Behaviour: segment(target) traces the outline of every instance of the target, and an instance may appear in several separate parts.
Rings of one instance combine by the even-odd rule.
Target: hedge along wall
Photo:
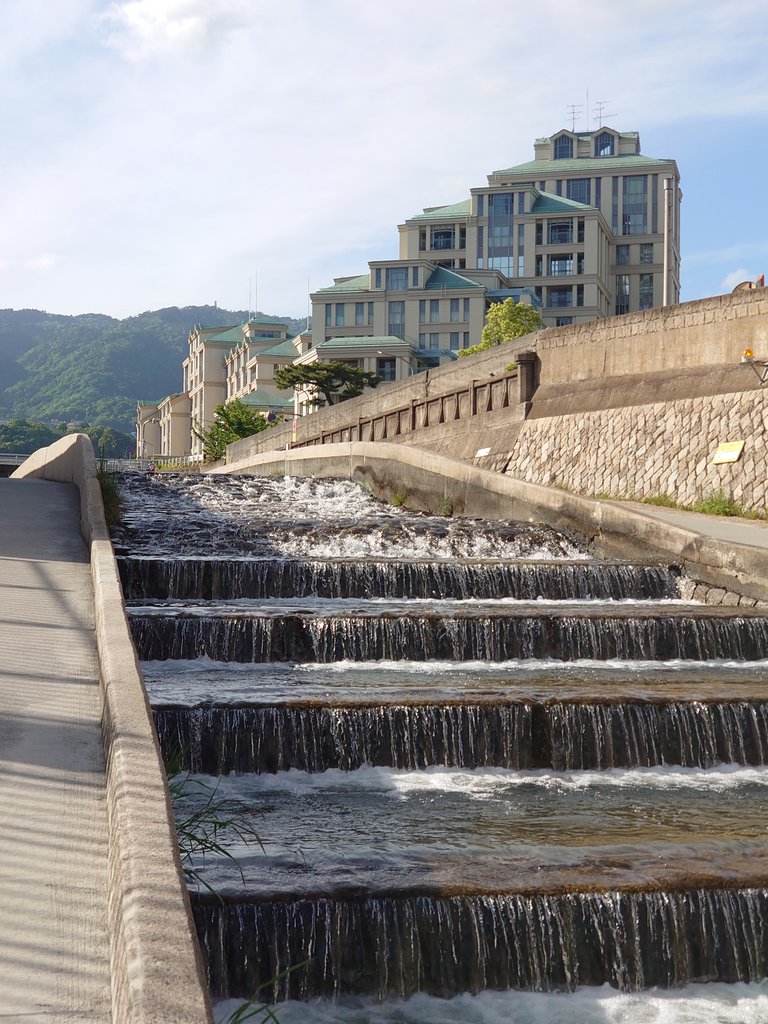
[[[768,389],[581,412],[525,421],[505,467],[505,473],[531,483],[564,486],[580,494],[641,498],[667,494],[680,504],[689,504],[720,490],[746,508],[768,509],[768,450],[765,442],[768,423]],[[740,461],[732,464],[712,465],[712,458],[721,442],[742,440],[746,442]]]

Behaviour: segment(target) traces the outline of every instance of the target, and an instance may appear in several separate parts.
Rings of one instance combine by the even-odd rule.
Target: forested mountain
[[[32,310],[0,310],[0,420],[23,419],[46,422],[57,421],[111,425],[119,430],[132,432],[137,400],[153,401],[182,389],[182,361],[187,353],[187,336],[194,326],[236,325],[248,319],[247,311],[231,311],[211,306],[171,307],[120,320],[98,314],[67,316]],[[288,325],[291,336],[305,327],[305,320],[282,318]]]

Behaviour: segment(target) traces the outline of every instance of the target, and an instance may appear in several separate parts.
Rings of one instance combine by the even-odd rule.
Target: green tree
[[[227,445],[239,439],[251,436],[266,429],[270,424],[262,413],[257,412],[239,400],[217,405],[214,411],[214,423],[206,430],[194,429],[195,434],[203,443],[203,454],[206,462],[216,461],[224,457]]]
[[[285,390],[290,388],[314,390],[315,396],[308,399],[309,403],[318,406],[332,405],[361,394],[365,387],[376,388],[382,379],[377,375],[340,361],[331,361],[302,365],[291,365],[283,367],[275,372],[275,382],[278,388]]]
[[[482,333],[482,341],[478,344],[459,351],[458,356],[462,358],[518,338],[528,333],[541,329],[544,325],[540,315],[536,309],[529,305],[515,302],[511,297],[502,302],[492,305],[486,316],[486,323]]]

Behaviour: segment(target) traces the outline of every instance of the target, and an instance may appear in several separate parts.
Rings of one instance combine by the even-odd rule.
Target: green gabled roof
[[[338,283],[318,290],[317,294],[339,292],[370,291],[370,274],[364,274],[346,278]]]
[[[284,319],[259,313],[257,313],[250,316],[248,323],[252,324],[271,325],[269,326],[275,325],[284,327],[288,327]]]
[[[586,141],[600,134],[605,131],[618,135],[621,139],[637,139],[639,134],[637,131],[623,132],[618,132],[606,126],[602,126],[599,128],[589,132],[579,131],[573,132],[566,128],[561,129],[546,137],[540,137],[535,140],[535,144],[548,143],[565,132],[576,137],[581,141]]]
[[[339,337],[327,339],[321,342],[316,346],[316,350],[335,348],[352,347],[361,348],[375,348],[379,349],[384,347],[401,346],[413,347],[409,341],[392,336],[378,336],[366,337]]]
[[[214,343],[215,344],[226,344],[231,347],[243,341],[244,337],[242,330],[242,325],[227,329],[222,332],[203,339],[204,344]]]
[[[298,354],[296,347],[291,340],[285,340],[274,346],[259,352],[255,358],[260,358],[263,356],[287,357],[294,359]]]
[[[431,275],[425,286],[425,290],[459,289],[464,290],[468,288],[477,288],[482,289],[484,286],[461,275],[447,268],[438,267]]]
[[[595,209],[591,206],[550,193],[541,191],[533,203],[531,212],[535,214],[566,212],[574,213],[577,210],[584,210]]]
[[[293,398],[285,396],[275,396],[271,393],[263,389],[257,389],[239,399],[245,406],[262,406],[282,408],[292,408],[294,404]]]
[[[428,208],[425,208],[422,213],[407,219],[410,221],[422,221],[447,220],[469,216],[471,213],[471,199],[467,199],[455,204]]]
[[[659,159],[636,154],[628,154],[602,157],[588,157],[552,160],[535,160],[511,167],[494,171],[492,175],[527,174],[534,178],[538,175],[556,176],[556,171],[566,172],[583,171],[583,176],[588,177],[613,169],[625,171],[632,168],[643,169],[654,165],[675,163],[670,159]]]

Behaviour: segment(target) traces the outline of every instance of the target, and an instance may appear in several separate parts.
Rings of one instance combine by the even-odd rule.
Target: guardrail
[[[470,419],[478,414],[497,411],[518,404],[518,369],[495,377],[476,380],[464,386],[436,396],[413,399],[408,403],[368,417],[359,417],[356,422],[326,430],[296,442],[292,447],[297,448],[337,442],[392,440],[419,429]]]
[[[29,458],[29,454],[8,453],[0,450],[0,464],[8,466],[10,465],[19,466]]]

